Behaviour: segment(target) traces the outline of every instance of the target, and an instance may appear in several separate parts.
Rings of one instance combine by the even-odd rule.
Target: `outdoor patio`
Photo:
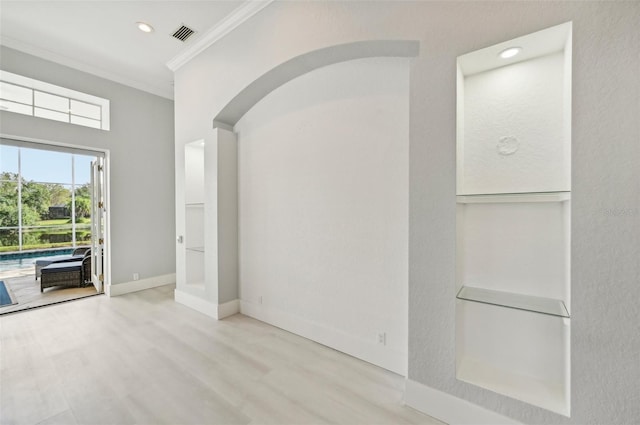
[[[35,279],[35,270],[32,268],[0,271],[0,281],[4,281],[10,291],[17,301],[17,304],[0,307],[0,314],[4,314],[29,309],[85,297],[98,294],[93,285],[84,288],[64,287],[54,287],[45,289],[43,293],[40,292],[40,281]]]

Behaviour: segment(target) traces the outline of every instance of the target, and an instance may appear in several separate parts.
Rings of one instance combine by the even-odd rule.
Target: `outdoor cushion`
[[[65,272],[79,270],[82,268],[82,261],[65,261],[61,262],[53,263],[41,269],[41,273],[44,274],[48,273]]]
[[[42,293],[45,288],[55,286],[64,286],[81,287],[83,284],[83,261],[75,261],[73,262],[61,262],[51,264],[41,269],[40,287]]]
[[[41,269],[53,263],[56,263],[64,261],[81,261],[87,254],[91,252],[90,247],[81,247],[75,249],[72,255],[63,255],[44,257],[36,260],[35,265],[35,279],[37,280],[41,275]]]

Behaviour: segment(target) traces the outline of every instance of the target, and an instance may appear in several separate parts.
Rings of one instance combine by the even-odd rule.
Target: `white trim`
[[[347,333],[340,329],[332,328],[325,325],[272,308],[256,303],[240,300],[240,312],[248,316],[296,334],[386,369],[406,377],[407,369],[407,353],[377,343],[373,337],[369,340],[352,334]]]
[[[139,280],[126,282],[118,284],[110,285],[109,288],[108,295],[112,297],[134,292],[166,285],[173,284],[176,282],[176,274],[172,273]]]
[[[36,92],[52,94],[67,98],[68,101],[74,100],[100,107],[100,126],[98,129],[109,131],[110,127],[110,100],[50,83],[10,72],[0,69],[0,81],[30,89]],[[34,116],[34,108],[38,107],[32,96],[32,104],[24,106],[31,106],[31,113],[17,112],[22,114]],[[74,123],[70,121],[61,121],[71,124],[84,126],[84,124]],[[70,117],[74,115],[70,109],[66,114]],[[90,120],[98,121],[97,119],[89,118]],[[87,126],[91,128],[96,127]]]
[[[103,292],[106,285],[110,288],[112,280],[111,278],[112,274],[111,249],[112,244],[111,233],[111,183],[110,166],[111,164],[110,151],[106,149],[103,163],[104,167],[104,174],[105,184],[104,188],[105,192],[103,195],[106,208],[103,214],[103,217],[105,221],[104,234],[105,243],[104,246],[106,251],[103,257],[104,263],[102,272],[104,277],[103,286]],[[105,293],[109,296],[111,296],[111,289]]]
[[[103,68],[93,66],[42,48],[34,46],[30,44],[4,36],[0,36],[0,45],[56,63],[102,78],[121,84],[165,98],[173,100],[173,88],[167,83],[166,87],[152,84],[146,82],[133,79],[107,71]]]
[[[213,318],[217,320],[218,308],[217,304],[214,303],[175,288],[174,295],[175,302],[182,304],[199,312]]]
[[[231,316],[240,312],[240,302],[239,298],[234,300],[230,301],[223,304],[219,304],[217,307],[217,317],[219,320]]]
[[[447,393],[432,388],[412,380],[408,379],[405,382],[404,404],[446,423],[450,425],[521,425],[521,423],[515,420],[499,414]]]
[[[240,301],[236,299],[219,305],[214,302],[208,301],[202,298],[175,288],[174,295],[175,302],[182,304],[199,312],[217,320],[221,320],[227,317],[231,316],[240,312]]]
[[[107,158],[109,154],[109,150],[107,149],[91,147],[66,143],[63,143],[46,140],[7,134],[5,133],[0,133],[0,138],[7,140],[12,146],[17,146],[31,148],[37,148],[37,146],[30,146],[30,144],[43,145],[42,150],[52,150],[57,151],[54,149],[47,149],[47,147],[58,147],[70,149],[68,153],[81,154],[84,152],[86,154],[102,154],[103,158]],[[17,144],[10,143],[12,140],[18,142]],[[25,143],[23,145],[19,142]]]
[[[174,72],[212,45],[231,32],[261,10],[270,4],[275,0],[247,0],[224,18],[216,25],[204,33],[197,41],[167,62],[166,66]]]

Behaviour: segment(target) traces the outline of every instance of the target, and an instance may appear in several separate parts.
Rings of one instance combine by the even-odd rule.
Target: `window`
[[[0,71],[0,109],[6,111],[22,114],[105,130],[109,130],[109,100],[65,88],[4,71]]]

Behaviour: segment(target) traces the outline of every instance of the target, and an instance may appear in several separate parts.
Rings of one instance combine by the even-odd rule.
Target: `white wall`
[[[340,334],[323,342],[406,374],[407,337],[408,185],[408,126],[409,71],[407,59],[362,59],[325,67],[302,76],[277,89],[252,108],[236,125],[239,146],[240,280],[241,300],[255,304],[262,300],[260,308],[323,328],[322,332]],[[344,347],[338,340],[347,336],[357,348]],[[386,333],[386,347],[378,344],[378,333]]]
[[[640,4],[635,2],[275,2],[176,72],[176,144],[198,139],[211,128],[211,120],[242,89],[282,62],[319,48],[359,40],[398,39],[420,39],[420,57],[410,60],[409,253],[409,379],[526,423],[557,424],[635,423],[640,416],[638,398],[640,335],[637,330],[640,264],[637,260],[640,255],[640,130],[638,126],[640,85],[638,77],[640,40],[637,24],[640,19]],[[455,379],[455,222],[456,58],[462,54],[569,21],[573,21],[572,236],[572,316],[571,320],[572,356],[572,413],[570,419]]]
[[[141,280],[175,273],[174,155],[173,150],[174,130],[172,101],[4,47],[2,47],[0,67],[4,70],[64,87],[109,99],[111,107],[111,130],[105,131],[23,115],[0,111],[1,132],[4,134],[75,145],[110,150],[111,158],[111,244],[112,284],[133,281],[133,273],[138,273]]]
[[[569,170],[570,151],[564,142],[564,54],[559,52],[465,77],[464,90],[464,168],[462,185],[460,194],[561,191],[570,191],[569,174],[564,170]],[[500,140],[505,137],[517,139],[517,151],[509,154],[499,153],[497,146]]]

